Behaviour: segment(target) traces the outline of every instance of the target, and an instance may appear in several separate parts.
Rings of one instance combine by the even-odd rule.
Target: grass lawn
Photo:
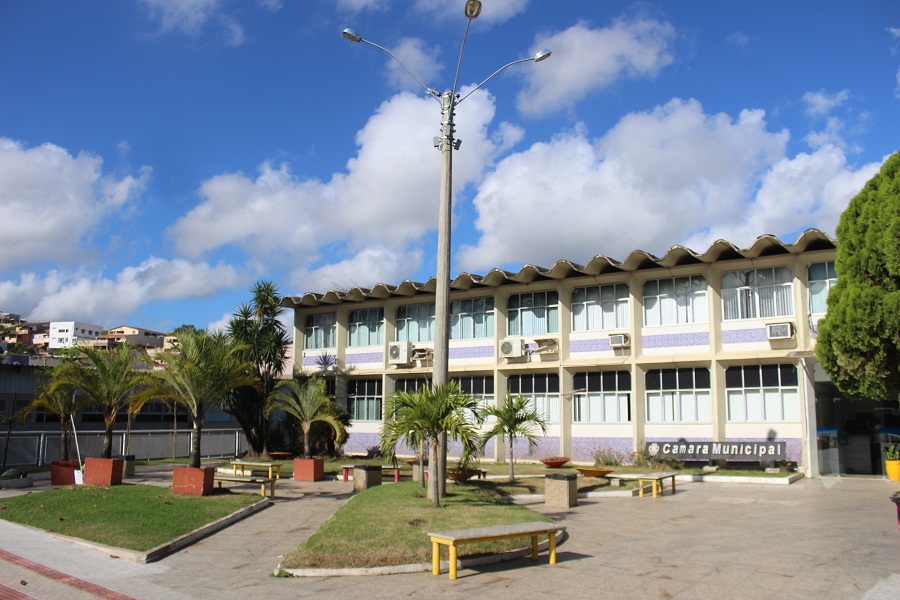
[[[144,551],[169,541],[258,501],[259,497],[255,495],[230,493],[225,489],[207,497],[175,496],[169,489],[146,485],[118,485],[113,487],[69,486],[0,500],[0,518],[49,531],[121,548]]]
[[[373,487],[354,497],[341,507],[315,534],[282,561],[283,568],[339,568],[384,566],[417,563],[431,563],[431,544],[426,532],[536,521],[551,522],[550,518],[500,498],[493,490],[472,485],[449,485],[441,508],[434,508],[415,482],[403,483]],[[460,546],[460,556],[520,548],[528,545],[527,538]]]

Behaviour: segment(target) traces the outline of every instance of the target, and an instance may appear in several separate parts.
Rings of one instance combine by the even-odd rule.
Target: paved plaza
[[[0,599],[101,598],[155,600],[210,598],[226,599],[456,597],[498,598],[523,597],[694,599],[768,599],[789,598],[895,600],[900,597],[900,532],[891,495],[900,490],[900,484],[873,478],[826,478],[781,485],[715,483],[678,483],[678,493],[657,498],[591,498],[568,510],[546,509],[540,502],[529,505],[566,525],[569,533],[559,547],[558,565],[548,565],[545,552],[536,564],[527,559],[460,570],[457,581],[428,573],[351,577],[277,578],[271,575],[281,559],[311,534],[352,495],[352,483],[328,481],[313,484],[279,481],[278,499],[272,506],[158,562],[143,565],[111,556],[90,546],[75,543],[0,520]],[[164,484],[170,474],[139,471],[136,481]],[[1,498],[15,492],[1,490]]]

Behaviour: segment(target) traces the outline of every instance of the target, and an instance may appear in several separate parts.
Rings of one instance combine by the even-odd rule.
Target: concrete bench
[[[260,493],[264,498],[266,495],[266,486],[269,485],[269,498],[275,500],[275,483],[276,479],[271,477],[250,477],[232,476],[216,474],[213,481],[218,483],[218,487],[222,488],[222,482],[245,483],[260,484]]]
[[[383,473],[393,473],[394,482],[400,482],[400,473],[401,467],[383,466],[382,465],[381,469]],[[349,478],[349,474],[355,467],[355,465],[342,465],[342,478],[344,482],[348,482]]]
[[[549,543],[549,564],[556,564],[556,534],[567,528],[556,523],[538,522],[525,522],[516,524],[435,532],[428,532],[432,545],[432,572],[435,576],[440,574],[440,547],[445,544],[449,549],[449,579],[453,580],[457,579],[457,566],[458,546],[463,544],[524,537],[531,537],[531,560],[538,560],[538,536],[542,535],[548,535]]]

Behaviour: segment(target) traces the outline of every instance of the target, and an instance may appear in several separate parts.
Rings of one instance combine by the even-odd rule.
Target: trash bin
[[[545,503],[546,507],[567,508],[578,505],[577,496],[577,474],[549,474],[545,476]]]

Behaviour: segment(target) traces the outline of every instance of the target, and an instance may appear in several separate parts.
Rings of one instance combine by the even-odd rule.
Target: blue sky
[[[345,26],[398,54],[429,87],[450,88],[466,22],[461,0],[100,0],[92,1],[5,0],[0,9],[0,308],[37,320],[77,320],[110,327],[124,323],[166,331],[183,324],[221,326],[259,278],[274,280],[285,295],[426,279],[434,274],[440,153],[431,144],[440,124],[439,106],[382,51],[341,38]],[[453,273],[588,260],[599,253],[621,261],[639,248],[660,255],[677,243],[701,252],[718,238],[746,247],[761,234],[774,234],[789,243],[810,226],[831,233],[848,201],[900,145],[900,8],[896,1],[605,2],[566,0],[484,0],[482,15],[472,23],[460,78],[462,93],[507,62],[551,48],[550,60],[512,66],[466,100],[457,110],[457,136],[464,143],[454,157]]]

